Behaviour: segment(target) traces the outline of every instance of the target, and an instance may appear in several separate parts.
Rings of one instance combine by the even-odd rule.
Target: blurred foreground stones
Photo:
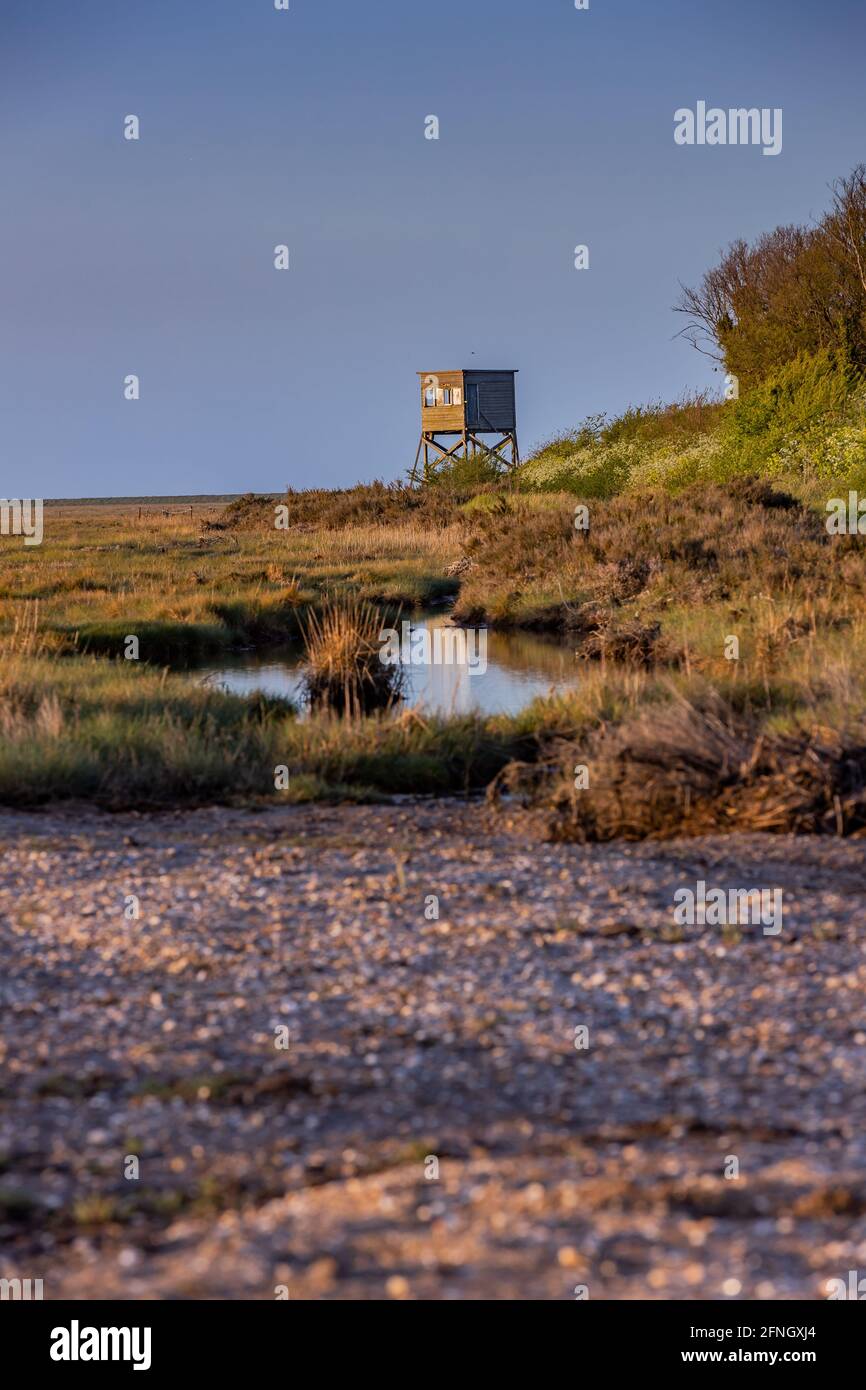
[[[570,1299],[585,1285],[591,1298],[823,1298],[826,1281],[866,1267],[866,843],[763,835],[591,847],[533,842],[523,825],[461,801],[113,816],[83,810],[0,814],[0,993],[2,1000],[0,1123],[0,1277],[43,1277],[46,1298],[272,1298],[282,1285],[292,1298]],[[700,879],[722,887],[782,887],[785,913],[780,937],[714,927],[673,927],[673,892]],[[124,918],[127,895],[140,898],[139,919]],[[439,920],[424,917],[429,895],[439,897]],[[575,1049],[578,1028],[589,1028],[589,1048]],[[137,1156],[139,1179],[123,1176]],[[733,1156],[741,1176],[724,1178]]]

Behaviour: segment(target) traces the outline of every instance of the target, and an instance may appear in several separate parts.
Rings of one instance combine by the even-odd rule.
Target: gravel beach
[[[48,1298],[366,1299],[824,1298],[826,1281],[866,1267],[866,842],[753,836],[596,847],[542,843],[522,821],[463,801],[107,816],[88,809],[0,814],[0,934],[2,1011],[0,1121],[0,1276],[42,1278]],[[783,931],[674,925],[674,891],[699,882],[783,889]]]

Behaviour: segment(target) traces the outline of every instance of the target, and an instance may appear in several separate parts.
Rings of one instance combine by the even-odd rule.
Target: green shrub
[[[853,487],[866,476],[866,388],[842,354],[829,351],[801,355],[733,403],[714,402],[700,392],[668,407],[657,405],[631,407],[612,422],[596,416],[576,430],[556,435],[519,468],[515,479],[520,490],[544,493],[565,492],[587,498],[607,498],[632,489],[662,488],[674,493],[689,485],[723,483],[752,472],[769,479],[783,479],[805,496],[817,480],[850,480]]]
[[[726,420],[727,434],[733,445],[749,456],[752,464],[767,460],[793,441],[817,430],[826,430],[841,419],[848,404],[854,383],[847,362],[837,353],[826,350],[813,355],[801,354],[734,403]]]
[[[507,512],[510,508],[507,495],[501,492],[484,492],[476,495],[463,504],[460,509],[463,513],[472,514],[495,514]]]
[[[631,486],[646,470],[663,485],[666,475],[673,471],[674,452],[700,445],[717,429],[723,406],[704,392],[695,392],[670,405],[657,403],[629,408],[613,421],[602,415],[589,416],[579,428],[554,436],[531,455],[518,471],[518,485],[525,490],[548,492],[569,492],[578,496],[602,498],[613,496]],[[693,459],[685,465],[678,487],[703,474],[695,471]],[[656,467],[656,455],[661,453],[661,460]]]
[[[721,402],[713,399],[707,391],[697,391],[684,394],[682,399],[669,405],[660,402],[644,406],[630,407],[622,414],[604,427],[600,436],[602,442],[608,444],[635,441],[645,444],[683,442],[703,438],[718,425],[724,407]]]
[[[455,459],[448,463],[443,463],[429,478],[428,485],[440,488],[462,488],[478,486],[495,482],[502,477],[505,471],[492,457],[477,453],[474,457]]]
[[[678,492],[690,485],[700,483],[707,484],[724,483],[747,471],[747,467],[716,433],[707,435],[684,447],[670,447],[647,452],[643,460],[633,469],[630,481],[632,488],[664,489],[670,492]]]
[[[518,477],[518,484],[523,490],[546,492],[568,492],[578,496],[602,498],[616,495],[627,486],[631,472],[640,458],[640,446],[633,442],[627,442],[620,445],[610,446],[595,444],[574,449],[567,455],[542,453],[521,467]]]

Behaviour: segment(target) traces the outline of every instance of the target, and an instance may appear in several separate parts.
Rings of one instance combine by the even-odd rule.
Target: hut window
[[[462,387],[437,387],[429,386],[424,388],[423,395],[424,408],[432,408],[438,406],[463,406],[463,394]]]

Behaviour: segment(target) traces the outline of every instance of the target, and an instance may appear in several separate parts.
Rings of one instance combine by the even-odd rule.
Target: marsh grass
[[[340,799],[479,791],[497,779],[541,813],[550,834],[586,838],[733,828],[804,829],[849,833],[862,829],[861,752],[866,705],[866,563],[861,537],[828,536],[821,512],[765,481],[743,478],[730,483],[593,500],[589,534],[573,529],[573,495],[438,491],[428,513],[402,494],[377,488],[319,495],[323,524],[313,522],[316,499],[296,494],[297,527],[281,533],[262,520],[272,502],[251,504],[243,524],[214,514],[132,517],[107,509],[46,515],[46,543],[28,550],[4,537],[0,547],[0,802],[23,805],[79,797],[107,807],[193,805],[216,801]],[[405,604],[428,603],[460,587],[456,616],[470,622],[554,630],[574,647],[582,674],[576,689],[532,704],[515,716],[439,718],[387,706],[367,715],[353,675],[378,663],[378,633]],[[276,642],[307,633],[323,689],[337,689],[336,709],[353,707],[350,719],[319,711],[299,722],[288,702],[232,696],[164,668],[208,651]],[[589,792],[575,793],[573,768],[581,762],[598,770]],[[141,638],[141,662],[119,659],[128,633]],[[290,768],[289,790],[275,791],[274,769]],[[459,580],[444,573],[457,558],[469,561]],[[726,660],[725,642],[738,635],[739,658]],[[464,507],[472,496],[495,501]]]
[[[403,682],[403,668],[398,665],[385,665],[380,658],[382,647],[379,637],[382,626],[381,612],[369,602],[360,600],[336,601],[327,598],[320,610],[308,613],[303,629],[306,652],[303,680],[307,696],[313,708],[353,717],[392,706],[399,700]]]
[[[38,600],[25,600],[15,607],[11,629],[0,638],[0,659],[6,660],[11,657],[43,655],[50,645],[45,636],[40,630]]]
[[[469,716],[454,719],[426,718],[412,711],[342,719],[323,712],[300,722],[290,702],[260,695],[244,698],[192,682],[189,678],[134,663],[90,655],[60,659],[19,656],[6,659],[0,668],[0,804],[25,806],[72,799],[86,800],[112,810],[258,801],[301,802],[318,799],[365,799],[390,793],[437,794],[480,791],[511,758],[533,756],[534,738],[525,727]],[[275,790],[275,770],[282,765],[291,769],[288,790]]]
[[[410,511],[399,520],[349,522],[338,528],[323,526],[286,532],[274,529],[273,502],[256,498],[253,511],[260,524],[235,529],[216,511],[138,515],[120,507],[46,507],[44,545],[26,548],[15,538],[0,538],[0,641],[14,634],[25,604],[39,602],[41,642],[46,650],[82,651],[109,656],[122,656],[126,635],[138,635],[142,661],[190,663],[220,650],[284,643],[300,636],[304,619],[330,596],[364,600],[392,611],[434,604],[455,593],[459,584],[445,574],[443,560],[460,556],[460,525],[442,509],[441,525],[422,525]]]
[[[553,629],[572,636],[588,657],[602,655],[632,635],[641,651],[657,624],[659,657],[667,661],[690,648],[692,661],[723,661],[722,631],[741,635],[744,646],[786,623],[805,629],[843,624],[861,607],[866,587],[866,560],[854,537],[829,537],[820,516],[788,495],[758,482],[744,480],[725,487],[694,487],[674,498],[663,492],[598,501],[591,506],[589,531],[574,530],[572,506],[558,497],[545,511],[517,503],[509,515],[474,514],[467,549],[473,563],[463,581],[454,616],[459,620]]]
[[[866,649],[862,622],[850,630],[806,635],[802,647],[711,678],[680,666],[672,671],[592,665],[577,689],[535,702],[515,716],[438,718],[408,708],[345,719],[321,713],[299,722],[286,701],[230,696],[165,671],[95,656],[6,658],[0,679],[0,803],[30,805],[76,798],[114,809],[257,801],[363,800],[391,794],[442,794],[507,789],[542,815],[548,834],[558,838],[599,839],[753,828],[851,833],[864,827]],[[573,768],[582,763],[590,769],[590,789],[577,792]],[[291,770],[288,791],[276,792],[273,771],[283,764]]]
[[[250,701],[193,685],[180,677],[132,663],[85,656],[56,659],[20,656],[5,659],[0,670],[0,800],[5,804],[27,804],[78,797],[118,806],[196,801],[260,792],[268,765],[277,729],[293,716],[289,702],[259,698]]]

